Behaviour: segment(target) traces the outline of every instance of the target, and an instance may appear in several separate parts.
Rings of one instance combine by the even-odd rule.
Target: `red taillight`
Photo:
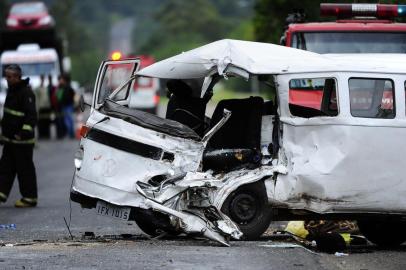
[[[375,4],[333,4],[322,3],[320,6],[320,16],[334,16],[338,18],[367,17],[373,17],[381,19],[389,19],[397,17],[401,17],[405,16],[406,12],[406,5]]]
[[[88,126],[84,125],[82,125],[80,131],[80,136],[82,137],[86,137],[90,129]]]

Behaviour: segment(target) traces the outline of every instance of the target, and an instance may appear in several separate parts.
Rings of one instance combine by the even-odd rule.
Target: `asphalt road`
[[[175,238],[151,239],[144,235],[134,223],[118,221],[96,215],[93,210],[81,210],[77,204],[69,203],[69,192],[73,170],[73,156],[78,142],[71,140],[64,141],[41,141],[35,151],[39,189],[39,205],[34,209],[15,209],[13,203],[20,197],[16,183],[7,203],[0,205],[0,224],[16,224],[16,230],[0,228],[0,269],[167,269],[343,269],[406,269],[406,247],[404,246],[396,250],[381,250],[371,245],[351,248],[345,251],[345,256],[339,257],[332,254],[321,253],[299,245],[292,239],[285,235],[277,235],[265,236],[258,241],[249,242],[235,241],[231,243],[231,247],[223,247],[213,242],[202,239],[193,239],[182,236]],[[70,229],[74,238],[71,239],[64,221],[64,216],[68,221],[71,215]],[[83,236],[88,231],[89,237]]]

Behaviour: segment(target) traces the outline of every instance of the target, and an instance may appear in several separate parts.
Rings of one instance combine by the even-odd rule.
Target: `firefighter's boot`
[[[7,197],[4,193],[0,192],[0,203],[5,203],[7,199]]]
[[[35,207],[37,204],[37,198],[21,198],[21,199],[16,201],[15,203],[15,207],[22,208],[31,207]]]

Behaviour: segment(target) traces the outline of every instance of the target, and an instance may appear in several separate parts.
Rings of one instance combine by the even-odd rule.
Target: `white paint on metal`
[[[227,72],[227,66],[234,66],[242,69],[251,74],[278,74],[308,72],[346,71],[357,72],[375,72],[406,73],[404,66],[406,55],[402,54],[367,54],[369,55],[353,54],[348,56],[324,55],[298,49],[266,43],[253,42],[236,40],[224,39],[200,47],[158,62],[139,71],[137,75],[144,76],[171,79],[184,79],[203,78],[209,76],[215,69],[221,75]]]
[[[275,74],[280,122],[280,148],[277,158],[255,169],[240,169],[222,174],[215,174],[211,171],[201,172],[201,162],[206,140],[199,142],[168,135],[141,127],[112,117],[107,121],[96,123],[106,116],[93,109],[87,125],[121,137],[160,148],[175,155],[174,161],[155,160],[130,153],[83,138],[81,144],[85,150],[81,169],[76,172],[73,189],[91,197],[100,198],[114,204],[153,209],[166,213],[176,220],[186,233],[198,233],[227,245],[224,234],[238,238],[238,228],[227,218],[211,223],[200,215],[184,211],[190,202],[185,195],[190,188],[203,191],[200,199],[207,195],[211,204],[218,210],[228,196],[240,186],[264,180],[268,197],[271,204],[291,209],[308,210],[318,213],[406,213],[406,186],[403,156],[406,151],[405,83],[406,79],[405,56],[386,55],[352,56],[325,56],[270,44],[229,40],[221,40],[159,62],[140,71],[139,75],[174,79],[204,78],[216,71],[220,74],[226,74],[228,65],[232,65],[253,74]],[[291,115],[289,109],[289,80],[296,78],[322,78],[336,78],[339,104],[339,115],[335,117],[300,118]],[[387,78],[395,82],[396,117],[392,119],[353,118],[350,111],[348,81],[352,77]],[[163,184],[159,187],[148,186],[148,180],[157,175],[165,175],[169,178],[182,174],[186,175],[169,185]],[[262,134],[263,142],[270,143],[269,139]],[[266,129],[271,130],[272,125],[263,125]],[[139,181],[147,186],[140,187]]]

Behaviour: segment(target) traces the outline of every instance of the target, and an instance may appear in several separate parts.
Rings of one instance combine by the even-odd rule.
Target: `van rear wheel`
[[[223,204],[221,209],[223,213],[230,217],[239,227],[243,234],[243,240],[254,240],[259,238],[269,227],[271,220],[272,214],[268,205],[268,201],[264,182],[260,181],[252,184],[244,185],[240,187],[229,195]]]
[[[360,230],[363,235],[371,242],[379,246],[384,247],[395,247],[400,245],[406,241],[406,222],[399,220],[359,220],[357,223]]]

